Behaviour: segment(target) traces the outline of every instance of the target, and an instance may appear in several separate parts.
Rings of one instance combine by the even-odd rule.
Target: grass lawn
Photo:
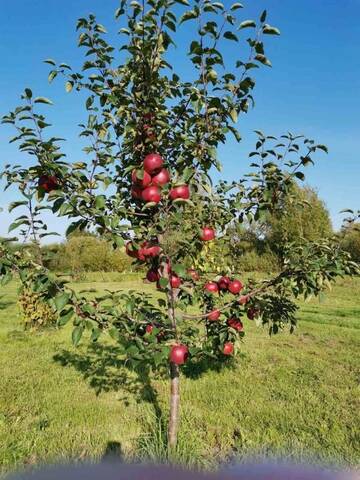
[[[360,345],[360,279],[338,281],[320,304],[318,299],[301,305],[299,328],[294,335],[283,333],[270,339],[266,331],[258,328],[251,322],[247,322],[243,352],[233,368],[183,375],[181,384],[182,396],[180,441],[174,461],[203,468],[213,468],[220,462],[235,458],[238,462],[250,455],[274,455],[296,460],[345,465],[359,465],[360,455],[359,349]],[[121,452],[126,459],[151,457],[165,459],[164,438],[168,406],[168,384],[166,380],[153,379],[151,385],[142,383],[122,367],[116,367],[116,346],[105,342],[92,349],[84,343],[75,350],[70,344],[70,328],[34,334],[24,332],[17,312],[16,285],[12,284],[1,290],[0,299],[0,463],[3,473],[27,465],[72,459],[100,459],[110,451]],[[98,289],[139,287],[151,290],[135,279],[121,283],[109,277],[108,282],[80,284],[76,288],[92,287]]]

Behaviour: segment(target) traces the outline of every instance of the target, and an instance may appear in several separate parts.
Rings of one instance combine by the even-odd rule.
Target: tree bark
[[[180,394],[180,387],[179,366],[171,362],[170,365],[170,414],[168,430],[168,444],[171,450],[176,447],[179,418]]]

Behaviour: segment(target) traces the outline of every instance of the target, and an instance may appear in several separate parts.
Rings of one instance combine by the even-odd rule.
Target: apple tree
[[[18,188],[19,199],[10,205],[10,210],[19,209],[22,214],[9,226],[9,232],[18,231],[26,241],[38,245],[49,233],[42,217],[43,210],[69,220],[67,234],[76,230],[93,232],[113,243],[114,248],[124,248],[133,261],[147,266],[147,280],[160,292],[153,297],[138,291],[114,291],[91,298],[75,292],[65,280],[44,268],[40,252],[10,249],[8,238],[0,243],[0,272],[2,286],[16,274],[24,288],[30,288],[58,314],[58,325],[73,322],[72,340],[76,346],[84,336],[92,342],[101,341],[101,336],[107,334],[118,344],[128,365],[135,369],[152,369],[169,374],[171,387],[168,438],[170,448],[176,445],[180,401],[179,378],[181,366],[186,362],[229,362],[240,349],[248,320],[266,326],[272,335],[287,326],[295,330],[296,297],[316,295],[338,276],[355,272],[356,264],[331,240],[300,245],[286,244],[282,268],[274,277],[246,281],[214,255],[214,245],[229,242],[228,230],[238,222],[256,223],[281,208],[295,183],[304,180],[304,168],[313,163],[317,154],[326,152],[326,147],[302,136],[289,133],[276,138],[257,131],[256,147],[251,154],[251,171],[241,180],[213,182],[212,171],[222,169],[216,150],[232,136],[239,142],[241,138],[237,125],[254,103],[255,71],[272,65],[265,54],[264,38],[279,35],[279,30],[268,23],[266,10],[257,21],[240,18],[243,6],[239,3],[226,6],[213,0],[121,0],[115,16],[119,25],[119,46],[109,45],[105,28],[93,15],[78,20],[79,44],[86,58],[79,72],[66,64],[47,59],[50,66],[49,81],[62,76],[67,92],[85,92],[87,119],[80,127],[80,135],[86,142],[83,161],[68,161],[62,151],[61,138],[47,134],[50,126],[42,110],[53,103],[25,88],[21,105],[4,117],[2,122],[13,125],[20,152],[30,155],[30,165],[6,165],[2,175],[7,187]],[[168,62],[177,37],[179,50],[186,52],[192,69],[187,79]],[[221,49],[228,41],[234,54],[225,58]],[[185,29],[192,34],[188,45],[184,45],[184,36],[176,36]]]

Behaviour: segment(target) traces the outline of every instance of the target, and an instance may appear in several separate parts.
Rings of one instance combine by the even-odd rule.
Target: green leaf
[[[45,97],[37,97],[34,99],[34,103],[41,103],[46,104],[53,105],[53,102],[47,98]]]
[[[26,98],[31,99],[32,97],[32,90],[28,88],[25,88],[25,94]]]
[[[239,30],[252,27],[250,28],[255,28],[256,26],[256,25],[255,21],[251,20],[246,20],[242,22],[241,22],[238,28]]]
[[[58,322],[59,327],[60,326],[63,326],[71,319],[74,314],[74,310],[71,308],[67,310],[61,312]]]
[[[118,330],[114,327],[109,330],[109,334],[112,339],[116,341],[119,341],[120,339],[120,335]]]
[[[263,28],[263,32],[264,34],[275,35],[280,35],[280,30],[267,24],[265,24]]]
[[[230,8],[230,10],[234,11],[238,9],[243,8],[243,5],[240,3],[234,3]]]
[[[223,36],[224,36],[224,38],[238,42],[238,38],[235,34],[230,31],[226,31]]]
[[[161,288],[166,288],[168,284],[168,279],[164,277],[161,277],[159,281],[159,284]]]
[[[51,70],[48,76],[48,80],[50,84],[51,83],[53,79],[57,76],[58,72],[56,70],[52,70],[52,72]]]
[[[74,231],[82,224],[82,220],[81,220],[74,222],[70,224],[66,231],[65,235],[67,236],[71,234]]]
[[[9,207],[8,208],[9,213],[18,207],[21,206],[27,205],[28,202],[26,200],[24,201],[17,201],[10,203]]]
[[[238,115],[236,110],[234,107],[229,113],[230,116],[233,122],[236,123],[238,119]]]
[[[80,341],[84,330],[83,326],[78,326],[76,327],[75,327],[72,333],[72,342],[75,347],[79,344]]]
[[[303,181],[305,178],[305,177],[304,173],[300,172],[295,172],[295,176],[301,180]]]
[[[195,10],[191,10],[184,13],[180,19],[179,25],[185,22],[186,21],[197,18],[199,15],[199,11],[194,9]]]
[[[70,298],[70,294],[65,292],[63,292],[55,297],[54,299],[54,303],[58,311],[61,311],[67,305]]]
[[[257,54],[255,57],[255,59],[261,63],[270,67],[272,66],[271,62],[269,61],[265,55],[261,54]]]
[[[49,58],[49,59],[44,60],[44,64],[45,63],[55,66],[56,64],[54,60]]]
[[[69,81],[68,80],[65,84],[65,88],[66,92],[69,92],[67,93],[71,92],[72,88],[73,90],[73,82]]]
[[[261,15],[260,18],[260,22],[264,22],[266,20],[267,12],[268,11],[264,10]]]
[[[105,208],[106,202],[106,197],[103,195],[98,195],[95,200],[95,204],[96,208],[101,210]]]
[[[328,153],[328,149],[326,145],[320,144],[315,147],[319,149],[320,149],[326,153]]]
[[[107,33],[107,31],[103,25],[101,24],[97,24],[95,28],[96,31],[102,33]]]
[[[184,265],[180,264],[175,264],[170,268],[180,277],[184,277],[186,274],[186,269]]]
[[[26,219],[21,219],[20,221],[16,221],[12,223],[11,224],[8,229],[8,233],[9,233],[17,228],[22,225],[29,224],[29,221]]]

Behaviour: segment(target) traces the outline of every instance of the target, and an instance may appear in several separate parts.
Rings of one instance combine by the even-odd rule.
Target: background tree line
[[[231,238],[230,247],[226,248],[219,238],[215,244],[211,253],[214,260],[214,265],[219,263],[219,258],[223,259],[221,265],[217,267],[221,270],[229,264],[235,265],[238,271],[276,271],[281,261],[283,246],[288,240],[296,244],[307,241],[314,241],[334,235],[329,213],[324,203],[319,197],[315,189],[308,187],[301,188],[294,185],[296,192],[295,200],[286,199],[280,214],[274,215],[268,214],[256,228],[245,224],[234,224],[227,233]],[[43,260],[47,267],[54,271],[69,273],[75,277],[80,276],[84,273],[97,271],[122,273],[135,271],[142,268],[132,266],[132,259],[128,257],[123,249],[113,249],[111,243],[91,233],[73,232],[64,242],[41,246]],[[360,261],[360,224],[353,223],[345,226],[336,235],[343,248],[350,253],[355,261]]]

